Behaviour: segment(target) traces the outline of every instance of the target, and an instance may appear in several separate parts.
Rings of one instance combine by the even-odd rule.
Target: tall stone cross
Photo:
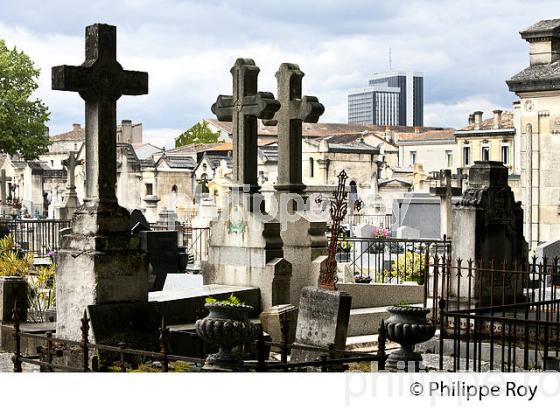
[[[67,188],[71,190],[75,189],[75,166],[83,164],[83,160],[78,160],[74,151],[71,151],[68,158],[62,161],[62,165],[66,167],[68,175]]]
[[[453,217],[452,212],[452,196],[460,196],[462,193],[462,188],[458,187],[452,187],[451,169],[440,170],[440,186],[430,188],[430,192],[435,195],[440,197],[440,206],[441,228],[441,235],[449,238],[452,233],[452,221]]]
[[[6,198],[7,200],[6,191],[6,184],[11,181],[12,181],[12,178],[6,176],[6,170],[4,169],[3,168],[0,174],[0,199],[2,204],[6,204]]]
[[[278,133],[278,181],[275,186],[275,190],[293,193],[300,193],[305,190],[305,186],[302,182],[302,122],[316,123],[324,112],[325,108],[314,96],[302,96],[302,80],[304,73],[300,70],[298,65],[289,63],[282,63],[276,74],[278,86],[278,98],[282,107],[276,113],[273,119],[277,121]]]
[[[257,152],[258,128],[257,119],[272,119],[276,111],[280,108],[280,104],[271,92],[258,92],[258,83],[257,78],[260,70],[252,59],[238,58],[230,71],[233,77],[233,95],[219,95],[216,102],[212,106],[212,111],[220,121],[233,121],[233,168],[234,188],[248,190],[249,194],[259,192],[257,169]]]
[[[116,203],[116,182],[117,178],[116,165],[116,101],[123,95],[140,95],[148,93],[148,73],[124,70],[116,58],[116,27],[104,24],[95,24],[86,27],[85,62],[80,66],[58,66],[52,68],[52,89],[57,90],[78,92],[85,101],[86,109],[85,129],[86,139],[86,196],[84,200],[90,206],[96,203]]]

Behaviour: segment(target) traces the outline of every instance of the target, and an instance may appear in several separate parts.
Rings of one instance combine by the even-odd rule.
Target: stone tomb
[[[301,294],[296,330],[295,343],[317,347],[326,348],[332,346],[338,350],[345,350],[352,299],[350,295],[346,292],[326,290],[314,287],[303,287]],[[317,360],[323,353],[293,348],[291,354],[291,361]]]
[[[510,267],[527,259],[528,249],[523,234],[523,212],[520,202],[516,202],[512,191],[508,184],[508,170],[501,162],[489,161],[476,161],[469,171],[469,188],[465,191],[461,200],[454,208],[453,225],[452,266],[456,265],[457,258],[461,258],[466,266],[466,261],[472,259],[476,268],[487,268],[492,259],[498,268],[504,262]],[[477,270],[471,285],[472,295],[480,296],[479,305],[490,304],[491,284],[494,283],[497,303],[502,304],[502,285],[506,286],[504,303],[511,301],[514,297],[521,301],[523,294],[522,276],[518,275],[518,284],[513,277],[508,276],[506,281],[499,273],[481,275]],[[457,295],[457,276],[452,273],[451,290],[453,296],[466,296],[469,292],[467,280],[461,280],[460,295]],[[484,266],[479,266],[482,259]],[[482,288],[482,296],[478,290]],[[514,296],[515,288],[518,294]]]
[[[405,193],[403,197],[395,199],[393,203],[393,222],[392,226],[397,227],[404,225],[419,230],[421,238],[426,238],[439,239],[441,234],[440,227],[441,223],[440,214],[440,199],[428,193],[416,192]]]

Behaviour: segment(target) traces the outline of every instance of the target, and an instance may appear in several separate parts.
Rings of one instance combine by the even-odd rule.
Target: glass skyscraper
[[[350,90],[348,94],[348,122],[365,124],[382,125],[423,126],[423,74],[418,72],[409,72],[394,71],[375,74],[369,82],[369,87],[364,89]]]

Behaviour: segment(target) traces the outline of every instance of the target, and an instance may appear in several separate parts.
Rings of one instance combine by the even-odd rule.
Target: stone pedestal
[[[289,304],[285,304],[272,307],[263,311],[259,316],[264,332],[268,333],[274,343],[283,343],[283,331],[286,335],[288,344],[292,344],[295,339],[295,335],[298,309],[294,306]],[[278,347],[273,350],[278,351]]]
[[[465,192],[460,202],[454,207],[452,258],[452,266],[456,266],[457,259],[461,258],[464,262],[463,267],[470,258],[474,261],[473,266],[477,268],[488,268],[492,260],[497,270],[504,262],[511,268],[516,261],[520,263],[528,257],[527,244],[523,235],[523,212],[520,202],[516,202],[511,188],[507,185],[508,170],[501,162],[487,161],[476,161],[469,171],[469,188]],[[508,303],[515,297],[519,302],[523,296],[522,276],[517,274],[517,284],[513,274],[504,278],[503,274],[486,272],[483,276],[476,270],[471,287],[472,296],[480,297],[479,304],[484,305],[489,303],[491,291],[495,292],[494,304],[502,304],[502,291],[505,298],[504,303]],[[467,280],[463,279],[460,285],[460,295],[457,295],[457,275],[452,272],[451,279],[451,291],[454,296],[466,296],[469,292]],[[484,266],[480,266],[481,260]]]
[[[292,273],[290,285],[290,297],[289,302],[295,306],[299,305],[301,293],[301,289],[306,286],[318,286],[318,279],[312,272],[312,262],[317,258],[326,254],[328,244],[326,236],[327,225],[324,221],[306,212],[298,212],[292,216],[291,221],[287,221],[282,224],[281,235],[283,243],[284,257],[292,266]]]
[[[148,195],[143,199],[146,206],[145,211],[145,215],[146,219],[149,223],[154,224],[158,222],[158,218],[157,207],[160,200],[159,196],[153,195]]]
[[[72,221],[72,233],[65,235],[62,240],[62,247],[58,253],[59,263],[57,270],[57,327],[56,331],[57,337],[73,340],[81,340],[80,321],[87,306],[123,302],[148,302],[148,267],[146,254],[141,250],[139,237],[131,235],[129,224],[129,214],[127,210],[113,203],[108,205],[98,204],[88,207],[87,204],[76,211]]]
[[[280,224],[275,221],[268,221],[268,216],[250,212],[248,204],[244,202],[237,202],[230,205],[227,212],[222,213],[217,221],[211,223],[210,230],[208,262],[203,265],[202,270],[205,284],[214,283],[218,284],[259,287],[261,295],[261,308],[265,309],[275,305],[290,303],[290,280],[292,273],[292,266],[287,260],[283,258],[282,241],[280,234]]]

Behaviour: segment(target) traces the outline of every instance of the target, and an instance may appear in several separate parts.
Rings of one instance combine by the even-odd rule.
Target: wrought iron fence
[[[350,269],[357,282],[393,283],[397,284],[409,281],[417,281],[420,285],[424,283],[429,263],[430,255],[439,254],[447,255],[450,251],[451,241],[447,240],[379,238],[365,238],[343,237],[338,240],[337,259],[340,269]]]
[[[560,299],[476,308],[465,308],[458,310],[446,310],[447,304],[445,298],[439,300],[440,310],[439,325],[440,329],[439,344],[439,369],[443,370],[445,355],[453,357],[453,371],[465,370],[478,372],[490,370],[498,370],[505,372],[559,369],[557,364],[560,359]],[[556,362],[556,366],[551,366],[551,362]]]
[[[60,230],[66,228],[70,227],[70,221],[64,220],[50,220],[46,219],[42,220],[12,219],[0,219],[0,225],[6,226],[12,235],[16,244],[24,251],[32,253],[37,257],[44,257],[48,256],[49,252],[58,250],[61,245],[61,239]]]
[[[161,362],[161,372],[170,372],[170,363],[180,361],[193,364],[199,367],[205,362],[205,357],[193,357],[169,354],[169,334],[163,318],[159,330],[159,351],[150,351],[130,348],[124,343],[120,343],[116,346],[112,346],[89,342],[89,320],[85,312],[81,322],[81,342],[52,337],[52,331],[45,334],[27,333],[21,331],[17,313],[14,313],[14,322],[12,327],[5,324],[0,326],[13,330],[14,349],[13,364],[13,372],[23,372],[22,363],[38,366],[42,372],[62,371],[67,372],[94,372],[106,370],[98,365],[97,355],[101,352],[108,352],[114,354],[118,357],[115,363],[118,371],[125,372],[130,369],[126,361],[127,357],[151,358]],[[318,368],[323,372],[344,370],[345,366],[350,363],[369,362],[377,362],[377,370],[384,370],[387,357],[385,350],[386,338],[384,325],[382,322],[379,330],[378,349],[376,353],[355,352],[335,349],[331,346],[324,348],[293,343],[289,344],[283,336],[283,343],[275,343],[265,340],[261,327],[256,340],[248,344],[256,346],[256,360],[244,360],[242,371],[254,370],[258,372],[283,371],[297,371],[303,368]],[[54,359],[65,355],[62,346],[79,348],[81,365],[77,366],[61,364],[65,361]],[[297,349],[310,351],[319,355],[319,359],[299,362],[288,362],[288,352],[293,349]],[[22,354],[22,340],[26,338],[41,341],[46,345],[37,347],[37,355],[29,356]],[[278,347],[282,350],[281,361],[270,360],[269,351],[272,346]],[[204,346],[200,351],[204,352]]]
[[[542,302],[554,300],[560,297],[560,276],[558,268],[560,260],[556,258],[549,260],[545,258],[541,260],[534,258],[517,262],[512,265],[505,263],[498,264],[491,260],[465,261],[458,259],[453,263],[448,256],[434,255],[426,271],[427,276],[425,281],[427,300],[427,305],[431,304],[434,317],[437,317],[437,303],[440,298],[444,299],[447,307],[456,310],[484,307],[504,306],[530,302]]]

